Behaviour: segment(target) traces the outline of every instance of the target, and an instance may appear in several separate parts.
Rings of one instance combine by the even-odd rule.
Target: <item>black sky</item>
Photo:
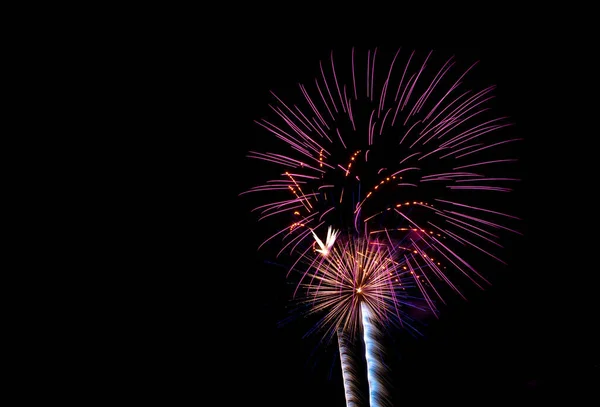
[[[574,240],[568,229],[573,222],[565,212],[572,189],[565,187],[555,166],[573,163],[572,157],[563,156],[554,141],[559,135],[549,121],[556,110],[544,110],[553,94],[547,87],[553,76],[546,70],[553,57],[526,45],[505,45],[464,48],[432,48],[461,59],[481,61],[482,80],[497,84],[500,102],[516,121],[518,133],[525,139],[521,153],[522,184],[516,195],[524,236],[513,241],[507,256],[509,266],[494,274],[493,286],[484,292],[473,292],[468,301],[455,301],[424,329],[425,337],[416,339],[400,334],[392,351],[394,399],[400,405],[431,404],[436,401],[489,405],[489,401],[548,400],[558,394],[586,395],[598,385],[598,361],[587,298],[577,292],[585,280],[581,270],[586,268]],[[213,297],[197,305],[213,314],[219,329],[194,332],[200,337],[209,334],[211,344],[202,351],[212,367],[211,387],[228,405],[341,407],[345,405],[339,363],[331,349],[315,348],[314,340],[302,338],[309,325],[300,320],[281,327],[280,320],[286,315],[290,289],[281,269],[265,263],[268,253],[255,250],[268,232],[258,225],[250,202],[237,194],[264,180],[255,170],[256,163],[244,157],[249,149],[260,149],[262,137],[269,137],[252,122],[268,113],[267,103],[272,102],[269,90],[295,86],[312,78],[319,60],[327,57],[330,50],[350,48],[312,42],[283,48],[276,45],[241,41],[242,45],[223,46],[207,64],[213,65],[209,75],[202,75],[195,98],[219,105],[215,114],[207,119],[211,126],[200,126],[200,137],[207,142],[200,155],[218,163],[200,166],[211,193],[189,194],[207,206],[198,222],[217,241],[220,272],[207,271]],[[362,46],[404,47],[429,50],[401,43],[389,45],[374,43]],[[204,89],[201,83],[213,82]]]

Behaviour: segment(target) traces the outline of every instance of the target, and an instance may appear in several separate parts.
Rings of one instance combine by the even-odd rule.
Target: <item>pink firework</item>
[[[514,147],[520,139],[514,136],[509,119],[494,112],[494,86],[472,87],[468,79],[477,68],[477,63],[463,66],[453,57],[437,60],[437,54],[401,50],[383,56],[378,48],[359,53],[355,50],[335,58],[333,52],[318,64],[316,79],[308,84],[299,84],[296,97],[283,98],[273,91],[272,117],[255,122],[280,142],[278,151],[251,151],[248,156],[273,165],[273,178],[245,192],[261,192],[269,200],[256,208],[260,219],[275,218],[282,227],[264,241],[278,244],[279,254],[293,255],[293,270],[300,259],[319,249],[313,237],[326,235],[327,228],[384,242],[398,252],[399,261],[432,309],[448,289],[463,295],[462,280],[481,288],[487,281],[475,265],[485,257],[501,263],[502,242],[509,234],[519,234],[512,224],[519,219],[501,209],[507,202],[504,197],[519,180],[512,175],[511,165],[516,161]]]

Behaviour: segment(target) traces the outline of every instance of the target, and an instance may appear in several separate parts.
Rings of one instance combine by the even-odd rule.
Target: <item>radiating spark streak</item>
[[[470,172],[443,172],[445,173],[440,173],[425,175],[421,178],[424,179],[432,178],[447,177],[461,177],[476,176],[480,176],[482,175]]]
[[[286,276],[286,278],[290,276],[288,275],[295,269],[297,265],[301,260],[305,258],[307,252],[308,252],[313,248],[309,245],[301,254],[292,265],[289,270]],[[294,292],[292,297],[295,298],[297,294],[297,292],[300,286],[300,284],[302,280],[300,280],[300,282]],[[305,236],[309,236],[308,234]]]
[[[444,114],[447,110],[451,109],[453,105],[457,103],[464,97],[472,92],[469,90],[463,93],[455,98],[445,107],[430,121],[425,125],[420,134],[432,132],[439,126],[443,124],[447,119],[443,118],[438,121],[438,118]],[[430,116],[436,108],[440,105],[442,101],[440,101],[432,111],[426,117],[423,121],[424,122],[428,121]],[[449,95],[454,89],[450,89],[443,99]],[[444,117],[448,117],[452,114],[450,113]]]
[[[293,148],[297,151],[308,157],[312,157],[309,151],[304,148],[297,143],[293,138],[293,137],[286,133],[280,134],[278,127],[274,126],[274,130],[266,125],[267,124],[272,125],[271,123],[265,121],[266,124],[264,124],[258,121],[254,122],[258,124],[266,129],[273,134],[278,138],[283,141],[289,144]]]
[[[334,116],[326,100],[318,83],[318,81],[315,77],[315,83],[318,91],[323,101],[323,102],[327,109],[330,115],[332,120],[335,120]]]
[[[304,178],[314,180],[319,180],[322,178],[314,176],[305,174],[295,173],[288,172],[287,173],[283,173],[279,174],[283,176],[292,176],[298,178]],[[298,182],[300,184],[306,184],[306,181],[295,181]],[[276,181],[280,181],[282,180],[278,180]]]
[[[375,62],[377,51],[377,47],[376,47],[373,54],[372,64],[371,71],[371,85],[370,90],[371,88],[371,93],[370,100],[373,101],[374,90],[374,86],[375,66]]]
[[[331,211],[335,209],[335,207],[332,207],[328,209],[323,212],[319,218],[319,221],[321,221],[326,214]]]
[[[317,141],[309,136],[304,132],[279,109],[278,107],[275,111],[291,129],[295,135],[290,134],[272,123],[263,119],[264,127],[271,131],[274,135],[281,136],[279,138],[293,146],[298,150],[309,152],[309,150],[316,152],[325,148],[317,142]],[[319,130],[312,126],[314,130]]]
[[[411,131],[417,124],[421,123],[420,119],[419,121],[418,119],[406,132],[400,141],[399,144],[401,144]]]
[[[297,244],[305,238],[311,233],[312,229],[308,228],[307,229],[303,231],[299,234],[293,238],[281,248],[279,252],[276,254],[275,258],[277,258],[291,245],[295,243]],[[290,252],[294,252],[294,250],[296,246],[294,246]],[[288,235],[292,233],[293,232],[289,232]]]
[[[309,131],[310,127],[306,122],[308,122],[308,120],[304,121],[298,116],[294,113],[294,111],[290,108],[272,91],[269,92],[276,98],[278,102],[284,106],[293,116],[308,129]]]
[[[366,72],[367,76],[366,83],[366,95],[368,99],[370,95],[369,90],[370,92],[370,78],[369,80],[370,74],[370,58],[371,52],[369,49],[367,52],[367,68]]]
[[[464,140],[460,142],[463,143],[471,140],[475,137],[477,137],[485,133],[479,133],[488,129],[494,130],[511,125],[511,124],[487,126],[494,123],[508,118],[506,117],[499,117],[480,124],[470,128],[470,129],[455,136],[444,142],[439,145],[442,146],[448,146],[453,143]],[[468,138],[466,138],[473,134],[477,134],[475,136]],[[474,113],[477,114],[482,111]],[[472,116],[468,117],[471,118]]]
[[[275,191],[284,190],[289,190],[289,186],[272,186],[267,185],[263,186],[254,187],[251,189],[243,192],[238,195],[242,195],[247,194],[249,193],[254,192]]]
[[[517,139],[512,139],[499,142],[480,148],[476,150],[465,153],[459,156],[456,156],[457,159],[480,151],[494,147],[503,144],[510,143],[508,142],[520,141],[523,139],[521,138],[515,138]]]
[[[396,185],[401,186],[407,186],[418,187],[418,185],[411,183],[400,183]]]
[[[391,110],[391,108],[389,108],[385,114],[380,127],[379,135],[382,135],[383,130],[385,122],[386,118],[387,120],[388,115]]]
[[[299,205],[289,208],[282,209],[277,211],[266,214],[265,215],[258,218],[258,221],[262,220],[268,217],[273,216],[280,213],[287,212],[291,211],[291,210],[303,207],[303,205]]]
[[[403,100],[407,100],[405,99],[406,91],[409,90],[409,86],[411,90],[412,89],[413,79],[415,79],[415,74],[413,73],[407,82],[405,89],[403,91],[399,101],[396,109],[396,113],[399,111],[403,111],[404,109],[405,103],[403,103]]]
[[[355,123],[352,108],[352,104],[351,106],[350,101],[349,99],[348,108],[348,113],[350,120],[352,124],[353,130],[356,131],[356,127]]]
[[[464,115],[484,103],[493,98],[492,96],[486,99],[479,100],[487,93],[491,92],[495,88],[491,86],[478,92],[460,104],[441,121],[430,129],[427,131],[434,131],[437,135],[445,129],[453,124]],[[462,122],[468,120],[471,116],[466,119],[462,120]],[[441,138],[442,136],[437,137]]]
[[[442,114],[451,106],[461,98],[471,92],[465,92],[437,115],[435,119],[430,122],[424,129],[425,134],[433,131],[435,135],[438,134],[446,128],[456,122],[460,117],[487,100],[487,99],[473,105],[471,105],[487,93],[491,92],[495,88],[491,86],[469,97],[448,113],[446,114],[445,118],[437,122],[437,124],[433,125],[441,114]]]
[[[437,201],[446,203],[462,207],[464,207],[475,210],[482,211],[499,215],[515,219],[520,220],[518,217],[495,211],[477,207],[469,205],[463,204],[458,203],[446,200],[436,198],[435,200]]]
[[[453,168],[454,170],[468,168],[476,166],[478,166],[490,164],[508,162],[515,162],[519,160],[515,159],[501,159],[499,160],[493,160],[482,162],[471,164],[461,166]]]
[[[390,176],[395,176],[406,171],[415,170],[420,170],[420,168],[416,167],[409,167],[402,169],[398,171],[397,171]]]
[[[423,144],[427,143],[435,137],[437,136],[438,139],[442,139],[445,135],[451,134],[451,131],[458,127],[460,125],[485,112],[491,109],[487,108],[483,108],[479,110],[474,112],[468,116],[462,117],[478,106],[492,99],[491,96],[490,98],[484,99],[473,105],[468,107],[463,111],[450,119],[441,122],[439,128],[435,129],[432,136]],[[463,105],[467,104],[476,98],[477,94],[475,96],[469,99],[456,109],[460,109]]]
[[[273,208],[277,209],[279,208],[286,205],[290,205],[301,202],[297,199],[291,199],[287,200],[272,202],[266,204],[260,205],[250,210],[253,212],[261,209],[268,208],[266,209]]]
[[[450,57],[438,72],[436,76],[432,81],[431,84],[423,94],[419,100],[415,105],[417,109],[416,112],[419,113],[421,109],[437,85],[441,80],[447,72],[449,72],[451,68],[454,64],[454,62],[450,63],[454,57]]]
[[[462,144],[470,141],[485,134],[487,134],[498,130],[502,128],[508,127],[513,125],[511,122],[507,124],[491,126],[482,129],[478,129],[476,133],[470,137],[452,145],[451,148],[458,146]]]
[[[368,137],[368,145],[372,145],[373,141],[372,130],[371,132],[372,126],[372,121],[375,110],[372,110],[371,115],[370,113],[368,128],[369,128]]]
[[[260,125],[276,136],[278,138],[283,141],[287,143],[294,149],[304,155],[310,158],[314,159],[314,158],[307,149],[302,146],[290,135],[282,131],[277,127],[268,122],[264,122],[274,127],[273,129],[260,122],[256,121],[256,123]],[[314,147],[313,147],[314,151],[317,152],[319,151]]]
[[[384,87],[381,94],[379,106],[379,110],[380,112],[383,108],[383,104],[384,105],[387,92],[387,90],[390,78],[396,59],[401,49],[400,47],[396,52],[390,65]]]
[[[317,133],[318,134],[323,138],[327,139],[330,143],[334,143],[333,142],[324,129],[319,124],[316,119],[313,118],[313,121],[316,127]]]
[[[484,177],[482,178],[468,179],[456,180],[454,181],[458,183],[465,182],[469,182],[488,181],[521,181],[520,179],[514,178],[501,178],[503,177],[497,178],[488,178]]]
[[[503,229],[517,234],[522,235],[521,233],[517,231],[496,223],[475,217],[464,214],[459,212],[451,211],[445,211],[445,212],[463,217],[492,227],[497,228]]]
[[[247,157],[249,158],[262,160],[267,162],[271,162],[277,164],[284,165],[288,165],[294,168],[296,168],[300,165],[295,163],[291,164],[287,163],[284,160],[273,157],[271,157],[265,154],[266,155],[256,155],[248,154]]]
[[[505,265],[507,265],[507,263],[485,250],[476,245],[467,239],[466,239],[455,233],[454,234],[455,236],[466,243],[479,250],[480,251],[496,260]]]
[[[257,250],[261,250],[259,249],[268,242],[275,237],[288,230],[289,227],[287,226],[285,227],[268,238],[260,244]],[[306,224],[307,222],[308,224],[308,219],[316,215],[316,214],[317,213],[313,214],[308,217],[304,218],[301,222]]]
[[[313,131],[317,132],[317,130],[312,123],[306,116],[298,107],[299,106],[294,105],[294,107],[296,110],[302,117],[310,127]]]
[[[308,93],[303,85],[299,85],[299,86],[309,105],[312,109],[315,114],[319,119],[323,125],[327,126],[327,125],[324,119],[321,115]]]
[[[344,142],[343,141],[342,137],[339,131],[339,129],[336,129],[336,131],[340,140],[340,141],[345,149],[347,148]]]
[[[441,139],[448,134],[451,134],[451,132],[468,121],[481,114],[489,110],[489,108],[484,108],[460,120],[456,120],[448,123],[437,130],[433,132],[433,134],[422,144],[425,145],[435,138]],[[466,132],[463,132],[447,141],[439,146],[443,148],[447,147],[451,147],[450,144],[458,138],[463,136]],[[469,129],[466,133],[468,136],[473,129]]]
[[[347,94],[347,87],[345,83],[343,86],[343,103],[345,107],[344,110],[346,112],[349,114],[350,104],[350,99]]]
[[[340,102],[342,106],[344,113],[346,113],[346,111],[343,100],[340,90],[336,74],[334,63],[333,54],[333,50],[330,55],[330,57],[332,69],[334,80],[335,83],[337,88],[339,99],[340,97]]]
[[[503,246],[491,239],[470,229],[455,222],[451,221],[448,220],[447,223],[451,224],[454,226],[464,230],[497,246],[501,248],[503,247]]]
[[[414,153],[409,155],[402,159],[399,163],[400,164],[402,164],[409,159],[414,156],[420,154],[420,152],[416,152]]]
[[[346,174],[347,176],[349,172],[349,171],[350,170],[344,167],[340,164],[338,164],[338,167],[343,170]]]
[[[476,143],[476,144],[464,147],[454,151],[452,151],[449,153],[439,157],[441,159],[448,157],[461,151],[463,151],[472,148],[477,147],[483,144],[484,143]],[[441,148],[438,150],[444,150],[447,148]],[[421,157],[424,158],[425,156]],[[459,157],[454,157],[457,158]]]
[[[483,280],[489,283],[483,276],[479,273],[468,263],[461,257],[459,256],[453,251],[443,244],[443,243],[433,236],[425,234],[422,235],[432,240],[445,249],[464,265],[470,269],[476,275]],[[396,209],[394,210],[398,213],[412,224],[416,226],[419,230],[424,229],[421,227],[401,212]],[[454,264],[455,266],[459,270],[466,276],[474,283],[477,284],[476,281],[471,278],[469,274],[463,271],[458,265]],[[440,228],[432,223],[429,223],[433,226],[440,230],[444,229]]]
[[[351,57],[352,63],[351,62],[352,70],[352,74],[353,84],[355,99],[356,100],[358,99],[356,86],[355,73],[354,53],[354,47],[352,47],[352,52],[351,50],[352,55],[352,59]]]
[[[487,186],[446,186],[446,188],[454,190],[481,190],[490,191],[505,192],[509,192],[513,190],[512,188],[499,187]]]
[[[324,83],[325,83],[326,89],[331,101],[333,106],[336,113],[338,113],[338,110],[336,104],[332,95],[329,88],[326,76],[325,75],[324,71],[321,60],[319,63],[320,69]]]
[[[287,125],[297,134],[307,142],[302,144],[306,145],[312,142],[314,142],[298,125],[283,112],[280,107],[274,107],[270,106],[275,113],[284,120]]]
[[[467,226],[470,228],[477,230],[483,233],[485,233],[497,239],[500,237],[496,235],[491,232],[471,224],[463,220],[457,219],[453,217],[447,215],[447,214],[440,211],[436,211],[436,215],[437,214],[443,217],[457,222]]]
[[[299,191],[304,200],[303,202],[306,202],[308,206],[307,209],[310,212],[313,207],[309,200],[305,195],[300,186],[296,181],[292,174],[286,172],[286,174],[291,180]]]
[[[394,100],[394,101],[398,101],[398,95],[400,90],[402,86],[403,81],[415,51],[412,51],[410,56],[408,60],[403,73],[400,81],[398,87]]]
[[[426,66],[427,62],[432,54],[433,51],[430,51],[422,65],[422,66],[417,75],[405,102],[404,105],[406,105],[407,104],[409,99],[412,94],[414,88]],[[409,113],[408,113],[404,123],[405,126],[408,121],[409,119],[413,114],[416,108],[419,104],[420,98],[415,104]]]

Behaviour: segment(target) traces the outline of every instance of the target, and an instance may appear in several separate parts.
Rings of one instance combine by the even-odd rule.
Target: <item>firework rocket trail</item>
[[[346,406],[349,407],[356,407],[360,405],[360,393],[358,389],[358,381],[359,383],[358,375],[354,366],[353,359],[353,353],[351,349],[351,344],[348,336],[342,329],[338,329],[337,334],[343,380],[345,392]]]
[[[376,318],[374,318],[367,304],[363,302],[361,305],[362,321],[365,349],[365,355],[367,366],[367,377],[369,385],[369,405],[372,407],[380,407],[386,405],[388,395],[385,383],[385,367],[381,361],[381,359],[378,355],[382,350],[379,344],[378,337],[382,334],[376,324]]]

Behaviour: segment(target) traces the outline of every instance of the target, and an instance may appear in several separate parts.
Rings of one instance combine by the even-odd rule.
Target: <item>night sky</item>
[[[598,388],[598,357],[592,328],[596,320],[587,320],[589,298],[577,294],[585,279],[580,275],[598,270],[570,258],[575,245],[569,244],[571,222],[559,206],[570,197],[551,168],[562,149],[547,142],[553,129],[541,110],[552,96],[539,72],[552,58],[544,52],[533,53],[526,46],[485,47],[432,49],[468,61],[481,60],[480,81],[496,85],[499,104],[517,123],[515,131],[526,140],[520,145],[521,181],[512,197],[516,200],[513,212],[524,219],[519,228],[525,235],[511,238],[503,255],[509,266],[491,266],[487,273],[494,285],[484,291],[469,290],[467,302],[455,297],[441,310],[440,320],[428,319],[421,339],[399,332],[390,342],[389,352],[394,405],[429,405],[437,401],[487,405],[491,401],[548,401],[560,393],[582,398]],[[200,337],[210,336],[210,345],[201,351],[211,364],[210,392],[216,392],[223,401],[212,405],[225,405],[345,407],[337,348],[319,345],[314,338],[302,338],[311,324],[302,318],[281,324],[288,314],[292,282],[285,279],[286,269],[270,263],[275,249],[257,250],[258,245],[275,231],[260,223],[250,210],[258,200],[236,195],[268,178],[263,164],[244,157],[249,149],[261,150],[262,140],[272,137],[252,121],[269,115],[270,90],[286,91],[313,79],[320,59],[327,59],[330,49],[348,53],[352,44],[341,47],[311,42],[283,49],[275,44],[242,41],[241,45],[220,48],[212,59],[214,74],[203,77],[201,82],[214,81],[209,91],[219,87],[219,96],[202,95],[202,85],[194,98],[210,97],[219,107],[200,137],[210,140],[202,156],[222,161],[210,175],[211,193],[200,196],[200,201],[210,200],[208,219],[198,222],[216,231],[220,271],[201,271],[211,275],[209,282],[222,293],[201,301],[198,307],[211,313],[219,326],[194,333]],[[364,49],[382,45],[390,52],[400,46],[425,52],[431,48],[414,47],[400,42],[357,44]]]

